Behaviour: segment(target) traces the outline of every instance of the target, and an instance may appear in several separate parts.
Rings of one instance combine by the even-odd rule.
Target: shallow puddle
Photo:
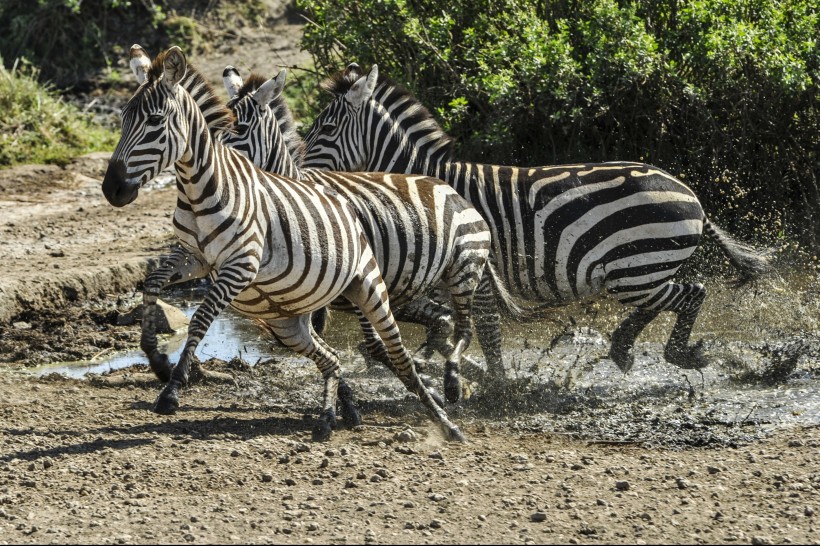
[[[712,288],[693,333],[693,340],[703,339],[710,366],[700,371],[679,369],[663,360],[663,344],[672,326],[673,316],[661,316],[640,336],[633,369],[625,376],[607,357],[610,333],[627,312],[612,301],[583,302],[556,312],[555,318],[538,324],[504,324],[505,363],[510,384],[505,396],[483,392],[483,386],[471,382],[469,362],[463,366],[466,383],[476,395],[449,410],[458,415],[513,418],[516,426],[526,430],[550,430],[598,441],[658,443],[666,446],[728,444],[750,440],[778,427],[820,424],[820,340],[816,326],[820,317],[816,280],[811,278],[798,285],[779,278],[765,290]],[[279,369],[299,368],[299,377],[315,369],[312,363],[281,346],[252,321],[226,309],[212,325],[196,352],[201,362],[213,358],[229,361],[237,357],[251,365],[274,358]],[[400,383],[380,368],[369,368],[356,348],[363,338],[354,316],[335,312],[328,328],[327,341],[342,354],[344,373],[356,384],[360,401],[397,399],[406,396]],[[73,377],[98,374],[147,362],[139,350],[91,362],[65,363],[30,369],[33,374],[58,373]],[[166,299],[191,316],[202,296],[188,291]],[[407,347],[417,348],[424,338],[420,326],[400,324]],[[163,340],[173,362],[179,356],[185,333]],[[467,354],[478,367],[483,366],[483,357],[476,339]],[[440,376],[440,367],[433,366],[432,376]]]

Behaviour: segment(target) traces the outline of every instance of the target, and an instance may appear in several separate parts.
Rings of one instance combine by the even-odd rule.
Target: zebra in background
[[[276,77],[266,80],[253,73],[245,83],[235,68],[228,66],[222,74],[229,97],[228,105],[236,116],[237,134],[226,135],[224,142],[246,154],[256,165],[272,172],[289,173],[297,178],[332,187],[347,197],[357,210],[364,225],[388,286],[388,290],[395,305],[417,297],[411,304],[395,313],[397,319],[425,324],[450,323],[450,310],[426,297],[418,299],[419,292],[391,282],[395,268],[407,270],[410,265],[402,250],[408,245],[396,238],[393,225],[404,218],[411,219],[427,214],[448,221],[441,211],[425,210],[433,200],[406,200],[407,191],[402,181],[386,175],[339,173],[300,168],[304,143],[296,131],[292,115],[282,94],[287,72],[283,69]],[[473,307],[474,315],[479,316],[489,300],[493,300],[495,290],[505,310],[520,319],[527,313],[515,304],[499,281],[493,268],[489,265],[476,294],[476,303]],[[456,361],[450,356],[455,350],[440,333],[443,329],[432,327],[428,329],[428,347],[436,347],[448,358],[445,371],[445,394],[449,402],[458,401],[461,392]],[[459,354],[471,322],[460,294],[471,293],[472,282],[465,288],[461,282],[448,281],[456,317],[455,354]],[[475,210],[449,186],[436,179],[416,178],[409,181],[415,192],[424,193],[433,187],[440,193],[447,189],[446,195],[471,211]],[[493,343],[500,346],[500,331],[478,330],[478,339],[482,347]],[[444,279],[456,278],[464,272],[464,266],[452,261],[443,272]],[[481,233],[481,248],[490,252],[490,229],[485,227]],[[447,248],[458,243],[446,239],[443,234],[436,239]],[[479,220],[486,226],[476,211],[469,219],[471,223]],[[472,246],[478,243],[474,234],[467,242]],[[383,192],[379,192],[379,185],[383,185]]]
[[[517,296],[558,305],[606,290],[624,305],[636,308],[613,332],[609,356],[625,374],[634,364],[633,346],[639,333],[661,312],[670,311],[678,315],[664,352],[666,360],[682,368],[702,368],[707,364],[701,342],[689,346],[691,332],[707,290],[699,283],[673,283],[673,275],[698,247],[703,232],[713,237],[740,274],[739,284],[759,277],[771,269],[765,254],[731,239],[707,218],[696,196],[688,187],[661,169],[641,163],[622,162],[536,167],[520,167],[470,163],[452,159],[453,143],[428,112],[409,92],[380,76],[376,65],[366,74],[354,63],[324,83],[334,98],[316,119],[305,138],[306,148],[305,165],[334,170],[364,170],[426,174],[446,181],[479,209],[493,231],[493,255],[506,286]]]
[[[158,413],[173,414],[179,406],[179,388],[186,384],[194,351],[217,314],[229,305],[252,317],[288,347],[315,361],[324,379],[323,410],[312,434],[315,440],[327,440],[336,424],[336,402],[339,395],[340,373],[338,354],[312,331],[309,313],[343,296],[360,308],[384,343],[394,372],[411,392],[417,395],[450,440],[463,440],[463,436],[419,379],[392,315],[384,282],[362,227],[348,202],[334,191],[259,170],[248,159],[213,138],[198,104],[179,83],[190,68],[181,50],[176,46],[159,55],[149,67],[146,79],[122,110],[122,135],[110,161],[101,189],[111,205],[122,207],[137,199],[140,188],[165,168],[175,165],[179,196],[173,222],[176,235],[201,266],[188,269],[191,274],[208,271],[214,282],[191,320],[183,353],[154,407]],[[343,412],[349,412],[352,421],[359,421],[351,400],[342,401]]]

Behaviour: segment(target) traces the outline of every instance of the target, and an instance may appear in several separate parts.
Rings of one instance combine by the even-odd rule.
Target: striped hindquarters
[[[667,173],[647,165],[632,163],[613,163],[532,168],[505,167],[456,163],[449,174],[451,183],[479,209],[488,221],[493,233],[493,249],[498,257],[499,269],[510,288],[526,298],[566,301],[586,296],[606,288],[622,301],[633,305],[665,283],[698,246],[703,228],[704,212],[692,191]]]
[[[487,254],[490,244],[489,229],[480,214],[452,188],[438,180],[426,177],[367,173],[335,173],[305,169],[304,173],[315,183],[327,185],[345,196],[356,210],[380,268],[394,306],[402,305],[430,291],[452,267],[453,262],[471,257],[477,252]]]

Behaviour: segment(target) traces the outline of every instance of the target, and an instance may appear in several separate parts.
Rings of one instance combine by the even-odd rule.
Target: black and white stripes
[[[640,330],[661,311],[673,311],[679,316],[666,349],[666,359],[682,367],[702,367],[705,363],[699,347],[687,343],[706,290],[701,285],[672,283],[673,275],[697,248],[707,219],[697,198],[688,187],[667,173],[649,165],[627,162],[526,168],[451,161],[452,142],[422,106],[407,91],[378,76],[377,66],[365,75],[355,63],[329,80],[327,87],[336,97],[315,121],[306,137],[305,165],[336,170],[367,170],[426,174],[443,179],[480,210],[493,232],[493,256],[507,285],[516,295],[556,305],[605,290],[636,310],[613,334],[611,357],[624,372],[632,367],[631,349]],[[744,279],[753,278],[769,268],[764,256],[723,236],[717,240],[732,262],[741,268]]]
[[[421,382],[393,319],[384,282],[359,220],[348,201],[329,189],[260,171],[243,156],[212,138],[206,119],[189,93],[180,84],[190,68],[179,48],[173,48],[157,57],[146,72],[146,79],[122,111],[123,131],[102,185],[104,195],[114,206],[124,206],[137,198],[140,187],[167,166],[174,165],[177,173],[178,205],[174,215],[174,231],[194,259],[192,263],[171,264],[163,275],[168,279],[209,273],[214,282],[191,320],[185,348],[154,408],[161,413],[172,413],[178,408],[178,389],[186,384],[193,353],[216,315],[229,304],[259,321],[285,344],[315,361],[325,380],[323,413],[313,435],[318,439],[326,439],[335,425],[335,411],[340,379],[338,356],[313,333],[308,313],[343,296],[359,308],[383,341],[391,366],[409,390],[417,394],[449,439],[463,438]],[[357,420],[349,398],[343,407],[353,421]]]

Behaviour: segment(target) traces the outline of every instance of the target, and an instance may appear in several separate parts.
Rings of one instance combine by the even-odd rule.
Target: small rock
[[[443,460],[443,455],[438,451],[437,451],[430,453],[428,456],[430,459]]]
[[[447,498],[445,495],[437,493],[433,493],[428,496],[429,499],[435,502],[438,502],[446,499]]]
[[[772,544],[772,540],[768,537],[764,536],[753,536],[751,540],[751,544],[756,546],[763,545],[770,545]]]
[[[434,519],[430,521],[429,527],[433,529],[438,529],[442,527],[442,523],[439,519]]]
[[[395,440],[399,442],[406,443],[415,442],[419,440],[415,432],[411,429],[406,429],[395,434],[394,436]]]
[[[677,487],[680,489],[687,489],[689,486],[689,482],[683,478],[677,478],[676,481]]]
[[[296,481],[295,480],[291,478],[288,478],[284,480],[285,485],[291,486],[295,486],[296,485]]]
[[[707,466],[707,470],[709,474],[715,474],[720,472],[721,471],[719,468],[712,466]]]
[[[812,517],[815,513],[814,509],[810,506],[806,506],[804,509],[804,515],[808,517]]]
[[[32,327],[30,323],[22,321],[17,321],[19,322],[14,322],[12,325],[14,329],[21,330],[30,330]]]
[[[627,481],[623,480],[621,481],[617,481],[615,485],[615,489],[619,491],[626,491],[630,489],[630,483]]]
[[[312,485],[316,486],[323,485],[323,480],[319,478],[316,478],[311,481]]]
[[[269,473],[263,473],[261,476],[261,481],[265,483],[269,483],[273,481],[273,475]]]
[[[538,511],[531,514],[530,519],[533,522],[541,522],[546,521],[547,517],[546,513],[539,511]]]

